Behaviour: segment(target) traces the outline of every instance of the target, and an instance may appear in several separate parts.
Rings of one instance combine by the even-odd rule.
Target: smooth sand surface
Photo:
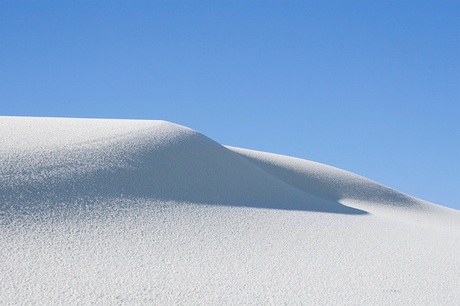
[[[322,164],[296,158],[220,145],[203,135],[185,127],[163,121],[52,118],[0,117],[0,305],[351,305],[460,305],[460,212],[414,198],[355,174]]]

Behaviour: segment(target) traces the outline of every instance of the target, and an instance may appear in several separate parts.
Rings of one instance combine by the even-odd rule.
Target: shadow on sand
[[[82,206],[89,207],[102,199],[136,199],[184,202],[201,204],[265,208],[272,209],[307,211],[340,214],[367,214],[367,212],[342,205],[336,201],[319,198],[296,188],[264,171],[236,153],[229,150],[199,133],[195,133],[183,140],[160,147],[144,145],[141,150],[131,150],[127,152],[115,146],[105,147],[97,152],[80,152],[75,156],[67,152],[64,157],[52,152],[43,158],[43,165],[30,170],[30,176],[12,187],[4,186],[0,187],[3,214],[10,212],[41,213],[63,207]],[[102,156],[103,166],[86,167],[87,171],[72,171],[78,167],[74,164],[78,161],[78,165],[91,165],[91,158],[96,155]],[[64,175],[56,176],[56,168],[69,170]],[[46,165],[46,160],[54,160],[53,167]]]

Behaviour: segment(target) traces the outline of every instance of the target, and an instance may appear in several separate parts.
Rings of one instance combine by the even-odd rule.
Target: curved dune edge
[[[323,198],[336,201],[372,203],[373,205],[392,206],[413,209],[425,209],[428,203],[409,196],[371,180],[350,172],[315,162],[276,154],[256,151],[227,146],[231,150],[239,154],[270,174],[303,191],[317,196]]]
[[[456,210],[437,205],[405,194],[359,175],[327,165],[302,159],[276,154],[234,147],[226,146],[230,150],[234,151],[268,173],[300,190],[318,197],[333,201],[371,213],[390,215],[394,218],[411,222],[419,222],[423,220],[425,224],[436,223],[439,228],[449,227],[457,231],[460,220],[460,212]]]
[[[0,117],[0,305],[70,305],[83,304],[106,305],[371,305],[460,305],[458,292],[460,269],[460,215],[457,211],[419,200],[349,172],[312,162],[273,154],[223,146],[191,129],[163,121]]]

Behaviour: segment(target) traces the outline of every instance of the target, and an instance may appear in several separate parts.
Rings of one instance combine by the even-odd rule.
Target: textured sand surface
[[[40,118],[0,117],[0,305],[60,305],[64,304],[125,305],[426,305],[460,305],[460,212],[414,198],[355,174],[322,164],[290,157],[224,146],[188,128],[162,121]]]

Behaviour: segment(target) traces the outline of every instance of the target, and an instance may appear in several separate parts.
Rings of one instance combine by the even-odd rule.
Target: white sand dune
[[[188,128],[162,121],[5,117],[0,118],[0,305],[112,304],[131,305],[398,305],[460,305],[460,212],[414,198],[360,176],[322,164],[290,157],[224,146]]]

